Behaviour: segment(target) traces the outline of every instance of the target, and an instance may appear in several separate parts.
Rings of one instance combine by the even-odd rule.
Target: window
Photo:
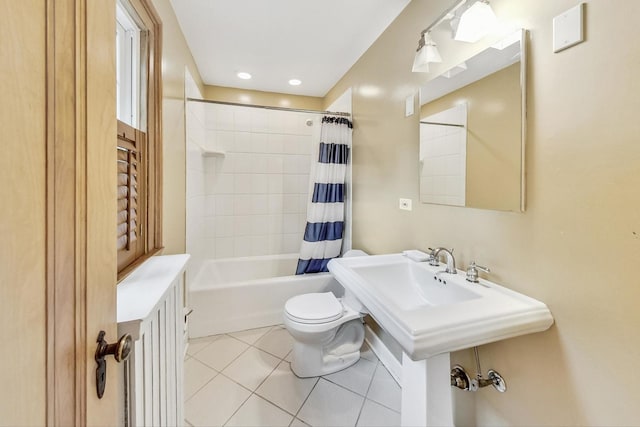
[[[116,8],[116,82],[118,127],[117,144],[118,158],[117,162],[118,192],[117,241],[119,280],[125,276],[138,265],[161,249],[161,119],[160,45],[161,31],[160,21],[149,0],[118,0]]]
[[[140,98],[141,72],[140,68],[141,60],[145,53],[141,49],[145,48],[142,30],[136,23],[122,5],[118,2],[116,8],[116,58],[117,67],[116,74],[117,96],[117,119],[134,127],[139,126]]]

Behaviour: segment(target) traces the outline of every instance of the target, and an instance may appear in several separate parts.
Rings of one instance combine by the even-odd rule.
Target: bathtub
[[[337,296],[342,296],[344,290],[329,272],[297,276],[294,274],[297,264],[298,254],[275,255],[204,260],[201,269],[190,282],[188,303],[193,311],[188,319],[189,337],[194,338],[279,324],[283,323],[283,310],[285,302],[291,297],[305,293],[333,291]]]

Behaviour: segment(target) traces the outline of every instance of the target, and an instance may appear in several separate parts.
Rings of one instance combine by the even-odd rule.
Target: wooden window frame
[[[141,61],[141,67],[147,68],[147,82],[141,82],[141,89],[146,90],[146,110],[140,115],[139,124],[146,123],[146,144],[143,161],[144,165],[142,173],[145,178],[141,183],[145,187],[142,193],[144,198],[143,203],[146,207],[146,212],[138,212],[142,228],[142,232],[138,239],[142,246],[138,254],[122,263],[120,253],[118,259],[118,281],[120,281],[147,259],[161,251],[163,247],[162,239],[162,87],[161,65],[162,55],[162,24],[159,16],[150,0],[126,0],[125,4],[137,17],[146,31],[147,54]]]

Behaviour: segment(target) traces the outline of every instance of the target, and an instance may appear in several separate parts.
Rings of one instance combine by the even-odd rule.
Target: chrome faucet
[[[433,258],[437,260],[438,256],[439,256],[440,252],[444,252],[446,257],[446,262],[447,266],[445,272],[452,274],[457,274],[455,263],[455,259],[452,253],[453,250],[449,250],[445,248],[441,247],[432,251]]]

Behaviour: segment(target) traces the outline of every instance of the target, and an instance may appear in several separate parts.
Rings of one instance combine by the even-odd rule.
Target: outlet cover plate
[[[411,199],[401,198],[399,200],[399,209],[404,210],[411,211],[412,209],[412,201]]]

